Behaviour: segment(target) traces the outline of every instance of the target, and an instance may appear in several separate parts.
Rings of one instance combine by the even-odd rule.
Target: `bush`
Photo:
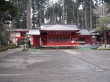
[[[110,50],[110,48],[98,48],[98,50]]]
[[[2,47],[1,49],[0,47],[0,52],[8,50],[8,47]]]
[[[9,49],[13,49],[17,47],[13,44],[9,44],[8,46],[2,47],[0,48],[0,52],[1,52],[5,51]]]
[[[17,47],[16,46],[15,44],[8,44],[8,49],[12,49]]]

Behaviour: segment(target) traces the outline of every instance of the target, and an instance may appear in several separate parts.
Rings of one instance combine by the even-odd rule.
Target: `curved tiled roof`
[[[80,31],[80,35],[92,35],[92,32],[88,31],[90,30],[85,29],[81,29]]]
[[[29,31],[29,29],[10,29],[10,31],[14,31],[12,32],[18,31],[22,32]],[[9,29],[6,30],[9,31]]]
[[[35,29],[36,30],[29,30],[29,33],[27,34],[32,35],[40,35],[40,31]]]
[[[53,30],[57,31],[64,30],[68,31],[69,30],[79,30],[77,25],[65,25],[58,24],[54,25],[43,25],[41,26],[41,30]]]
[[[96,35],[99,35],[99,33],[95,33],[91,31],[90,31],[87,29],[80,29],[79,33],[81,34],[79,35],[94,35],[92,34]]]

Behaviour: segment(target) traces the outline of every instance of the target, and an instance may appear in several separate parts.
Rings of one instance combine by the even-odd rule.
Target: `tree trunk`
[[[104,8],[104,1],[102,0],[102,17],[106,16],[105,15]]]
[[[67,4],[66,7],[66,25],[68,22],[68,13]]]
[[[53,19],[52,23],[55,23],[55,11],[54,13],[55,6],[53,2],[53,12],[52,19]]]
[[[27,28],[30,29],[32,28],[32,22],[31,13],[32,1],[33,0],[28,0],[27,9]]]
[[[75,17],[74,19],[75,16],[74,9],[74,0],[73,3],[73,25],[75,21]]]
[[[63,0],[63,16],[62,19],[64,25],[65,22],[65,0]]]
[[[77,7],[77,24],[79,27],[79,9]]]
[[[92,31],[92,0],[90,0],[90,28]]]
[[[85,8],[85,14],[84,12],[85,20],[85,28],[87,28],[87,15],[86,6]]]
[[[82,11],[82,17],[81,22],[82,20],[82,25],[81,25],[83,29],[84,27],[84,8]]]

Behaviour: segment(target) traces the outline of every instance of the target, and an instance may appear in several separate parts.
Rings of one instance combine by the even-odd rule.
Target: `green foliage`
[[[106,25],[110,23],[110,17],[101,17],[103,18],[98,18],[97,21],[97,25],[96,30],[99,31],[103,31],[110,30],[110,28],[106,27],[108,26]]]
[[[5,20],[13,20],[13,19],[17,14],[17,7],[10,2],[9,1],[1,0],[0,3],[0,19],[2,19],[2,21]]]
[[[4,47],[0,47],[0,52],[1,52],[5,51],[9,49],[13,49],[17,47],[13,44],[10,44]]]
[[[6,34],[4,30],[0,30],[0,36],[1,46],[7,46],[7,36],[4,34]]]
[[[110,0],[103,0],[107,3],[110,4]]]
[[[59,22],[57,18],[59,17],[60,19],[61,20],[62,13],[62,9],[60,5],[56,3],[51,7],[47,8],[46,14],[45,15],[46,19],[48,19],[49,20],[50,18],[50,23],[57,23],[61,22],[60,20]]]
[[[38,27],[39,26],[43,23],[44,23],[44,21],[45,17],[44,19],[45,15],[44,17],[45,6],[50,3],[47,3],[48,0],[33,0],[32,4],[33,14],[32,20],[33,26],[34,29],[35,27],[36,23]],[[37,11],[37,15],[36,13]]]
[[[14,0],[14,4],[16,5],[17,9],[17,15],[15,19],[14,18],[14,23],[13,23],[16,28],[26,28],[26,23],[27,17],[26,19],[27,15],[27,11],[26,13],[27,9],[27,6],[28,0],[16,0],[18,1]]]
[[[19,39],[17,42],[18,46],[21,45],[23,45],[25,42],[24,43],[25,39]]]
[[[16,48],[16,45],[14,44],[8,44],[7,48],[8,46],[8,49],[10,49]]]
[[[2,52],[8,50],[8,47],[2,47],[1,49],[0,47],[0,52]]]
[[[1,45],[3,46],[7,46],[7,41],[8,37],[5,29],[3,25],[3,24],[8,23],[8,22],[13,20],[14,18],[15,16],[16,18],[17,12],[17,7],[13,4],[11,3],[13,2],[2,0],[0,0],[0,37]]]
[[[77,6],[80,6],[78,4],[71,0],[65,0],[65,5],[66,5],[65,9],[67,13],[67,18],[66,16],[67,22],[67,23],[71,24],[72,23],[76,23],[77,20],[74,19],[77,19]],[[73,14],[73,12],[76,16],[74,18]],[[77,4],[77,5],[76,6],[76,4]],[[73,8],[74,8],[74,9],[73,10]]]

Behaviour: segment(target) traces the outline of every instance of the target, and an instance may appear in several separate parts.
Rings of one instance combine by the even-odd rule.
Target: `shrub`
[[[1,49],[0,47],[0,52],[8,50],[8,47],[2,47]]]
[[[8,49],[12,49],[17,47],[16,46],[15,44],[8,44]]]
[[[9,44],[8,46],[2,47],[0,48],[0,52],[7,51],[5,50],[16,48],[16,45],[14,44]]]

